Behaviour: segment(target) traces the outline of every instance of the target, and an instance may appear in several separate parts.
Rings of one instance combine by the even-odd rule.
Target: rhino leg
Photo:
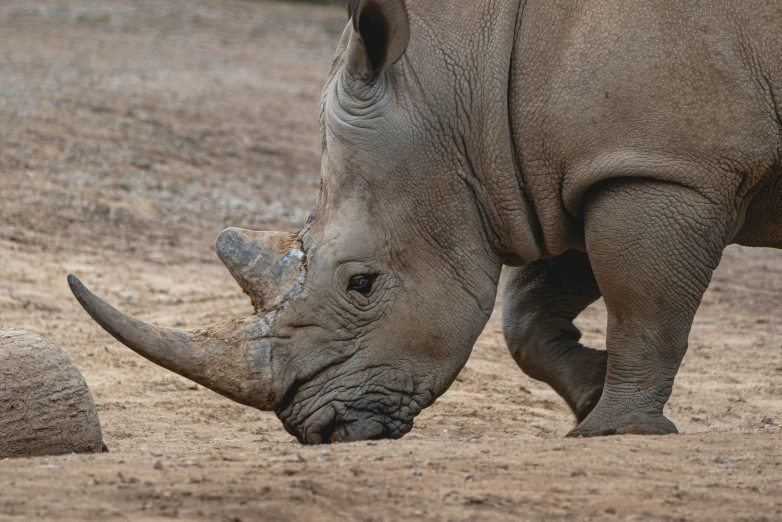
[[[639,434],[664,434],[677,432],[675,425],[663,415],[663,408],[671,393],[674,379],[687,348],[688,338],[694,316],[727,242],[728,231],[732,229],[727,203],[720,205],[709,200],[696,191],[684,186],[646,180],[623,180],[602,187],[587,200],[585,215],[586,243],[595,276],[600,286],[608,313],[607,343],[608,363],[605,387],[601,399],[589,415],[570,435],[575,436],[591,436],[628,433]]]
[[[571,250],[557,257],[538,261],[520,268],[508,269],[505,281],[503,309],[503,329],[508,346],[516,362],[527,375],[550,385],[564,398],[580,422],[590,413],[601,397],[605,377],[607,352],[584,347],[579,341],[581,333],[572,322],[587,306],[599,298],[601,294],[596,282],[586,253]]]

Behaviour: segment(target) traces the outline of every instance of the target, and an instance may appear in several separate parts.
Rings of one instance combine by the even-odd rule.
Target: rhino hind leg
[[[605,379],[607,352],[584,347],[579,341],[581,334],[572,322],[581,312],[601,295],[586,253],[571,250],[555,258],[536,261],[526,266],[507,270],[504,288],[503,328],[508,347],[517,363],[527,375],[550,385],[564,398],[580,423],[590,412],[600,399]]]
[[[587,199],[585,217],[586,243],[595,276],[600,286],[608,313],[607,343],[608,363],[605,387],[597,405],[582,423],[571,432],[570,436],[593,436],[615,434],[665,434],[677,432],[675,425],[663,415],[663,409],[671,393],[675,376],[686,350],[693,318],[720,258],[733,224],[725,210],[727,204],[720,205],[684,186],[646,180],[625,181],[602,187]]]

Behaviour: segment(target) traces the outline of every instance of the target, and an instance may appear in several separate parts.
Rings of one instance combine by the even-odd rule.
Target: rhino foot
[[[655,435],[677,434],[678,430],[672,421],[661,414],[653,414],[642,412],[633,412],[618,417],[604,416],[599,417],[591,415],[568,434],[567,437],[592,437],[618,434]]]

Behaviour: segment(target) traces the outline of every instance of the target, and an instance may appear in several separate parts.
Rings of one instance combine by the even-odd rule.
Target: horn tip
[[[214,243],[215,249],[218,253],[222,251],[226,246],[234,240],[236,233],[237,229],[234,227],[229,227],[221,231],[217,236]]]
[[[84,309],[93,316],[92,310],[93,311],[96,305],[91,300],[95,298],[91,293],[79,279],[71,273],[67,277],[67,281],[70,289],[74,296]]]
[[[81,282],[76,276],[72,274],[68,274],[67,279],[68,284],[70,289],[76,298],[81,301],[80,296],[85,289],[84,285]]]
[[[230,268],[233,266],[241,266],[250,262],[249,255],[247,251],[247,244],[252,240],[249,231],[233,227],[225,229],[219,233],[215,241],[214,249],[219,259]]]

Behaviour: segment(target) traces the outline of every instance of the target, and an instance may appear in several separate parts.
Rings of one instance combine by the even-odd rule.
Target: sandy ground
[[[167,326],[193,327],[250,312],[249,303],[213,254],[212,240],[224,226],[295,231],[304,222],[317,193],[319,158],[317,102],[345,16],[342,8],[228,0],[2,0],[0,14],[0,325],[41,333],[65,349],[84,374],[99,409],[109,454],[0,461],[0,519],[156,520],[172,517],[207,520],[782,520],[782,252],[729,247],[700,310],[667,413],[683,433],[678,436],[563,439],[573,421],[563,401],[549,388],[524,376],[506,351],[497,309],[453,389],[419,417],[414,430],[402,440],[303,448],[284,432],[274,415],[242,407],[157,367],[119,345],[88,318],[69,293],[64,276],[72,271],[113,304],[143,319]],[[598,302],[579,319],[587,343],[604,347],[605,310]]]

